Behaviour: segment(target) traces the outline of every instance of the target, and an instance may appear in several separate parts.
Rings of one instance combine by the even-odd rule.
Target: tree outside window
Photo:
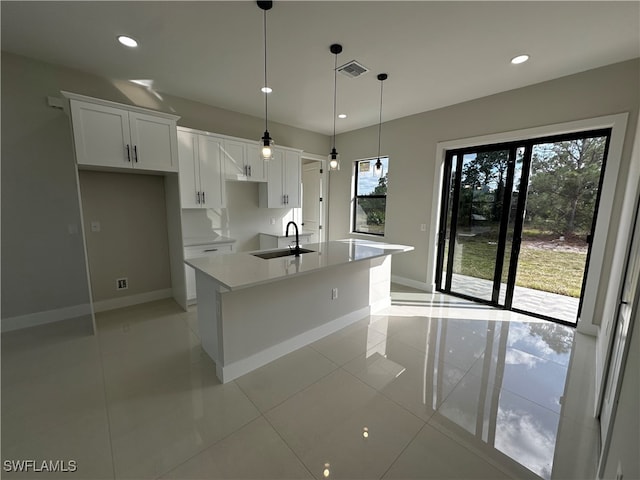
[[[382,169],[382,176],[378,176],[374,173],[377,158],[355,161],[355,191],[353,221],[353,232],[377,235],[384,235],[385,231],[386,198],[387,192],[389,157],[381,157]]]

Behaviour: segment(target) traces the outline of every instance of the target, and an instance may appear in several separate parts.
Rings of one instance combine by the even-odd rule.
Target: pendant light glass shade
[[[267,95],[271,90],[267,82],[267,26],[266,15],[267,11],[271,9],[273,5],[273,1],[257,1],[259,8],[263,10],[263,21],[264,43],[264,83],[261,90],[264,92],[265,108],[265,131],[261,139],[261,157],[266,161],[273,158],[273,140],[270,136],[268,129],[268,100]]]
[[[329,169],[333,171],[335,171],[340,170],[339,155],[334,147],[332,150],[328,158],[329,158]]]
[[[374,165],[373,172],[373,173],[376,177],[380,178],[384,176],[384,167],[382,163],[380,158],[379,157]]]
[[[381,128],[382,122],[383,88],[383,83],[389,76],[385,73],[380,73],[377,77],[380,82],[380,110],[379,117],[378,140],[378,151],[377,160],[374,166],[373,171],[373,175],[380,178],[384,176],[383,167],[380,156],[381,146]]]
[[[332,150],[328,157],[329,161],[329,171],[336,171],[340,170],[339,155],[337,152],[335,144],[336,134],[335,132],[336,128],[336,112],[337,90],[337,55],[342,52],[342,46],[339,44],[331,44],[330,49],[331,53],[335,55],[334,68],[334,87],[333,110],[333,127]]]

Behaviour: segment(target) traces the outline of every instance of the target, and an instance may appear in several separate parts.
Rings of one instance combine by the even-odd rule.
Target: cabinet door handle
[[[206,202],[205,196],[205,192],[203,190],[202,195],[202,203],[205,204]]]
[[[137,146],[138,145],[134,146],[134,158],[136,163],[138,163],[138,157]]]
[[[200,192],[198,192],[200,191],[196,192],[196,203],[198,204],[202,203],[200,201]]]
[[[249,176],[252,176],[252,172],[251,165],[248,166]]]
[[[204,252],[214,252],[219,250],[217,248],[213,248],[211,249],[205,249]]]
[[[131,162],[130,149],[130,145],[128,144],[126,145],[127,155],[127,161],[130,162]]]
[[[243,166],[244,171],[244,175],[247,176],[248,176],[248,170],[246,165]]]

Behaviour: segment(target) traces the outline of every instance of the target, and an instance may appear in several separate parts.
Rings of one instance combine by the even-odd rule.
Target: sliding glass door
[[[605,130],[505,144],[475,147],[449,151],[446,155],[436,277],[437,288],[441,291],[575,325],[578,317],[583,284],[588,261],[591,232],[595,222],[600,186],[610,131]]]

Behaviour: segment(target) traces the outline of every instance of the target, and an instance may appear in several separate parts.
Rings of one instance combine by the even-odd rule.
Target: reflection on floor
[[[184,314],[172,301],[160,301],[98,315],[99,335],[89,337],[78,322],[39,327],[2,335],[2,442],[3,478],[160,478],[183,479],[210,478],[366,478],[519,478],[594,478],[598,427],[591,415],[593,408],[593,340],[568,328],[438,294],[432,295],[394,285],[393,304],[384,314],[374,315],[223,386],[215,378],[213,362],[200,349],[194,310]],[[23,459],[72,461],[77,463],[76,473],[8,473],[5,461]]]
[[[579,298],[573,297],[517,286],[514,288],[513,307],[523,311],[534,313],[570,323],[576,325],[579,305]],[[488,280],[457,274],[453,273],[451,291],[487,301],[491,301],[493,282]],[[506,293],[506,284],[502,283],[500,288],[499,303],[504,306]]]

